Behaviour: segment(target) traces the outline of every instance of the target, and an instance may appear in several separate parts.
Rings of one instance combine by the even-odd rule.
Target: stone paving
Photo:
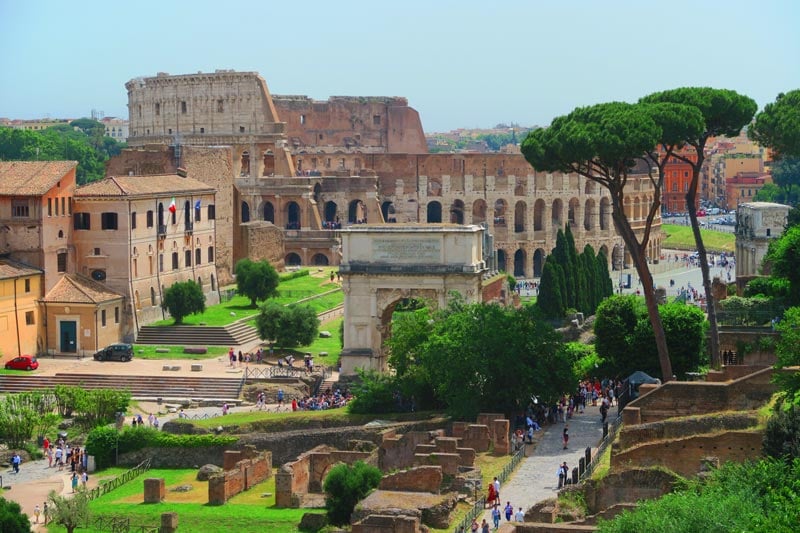
[[[508,501],[514,506],[515,512],[521,506],[524,513],[535,504],[543,500],[557,497],[558,478],[557,471],[562,462],[566,461],[571,475],[572,469],[578,466],[579,459],[584,456],[586,447],[593,447],[593,454],[602,437],[602,426],[599,408],[588,405],[584,414],[576,414],[566,422],[569,429],[569,444],[567,450],[563,449],[562,434],[565,423],[557,423],[545,427],[532,454],[523,459],[509,480],[500,487],[501,513]],[[487,510],[483,517],[491,525],[491,510]],[[506,522],[504,514],[501,522]]]

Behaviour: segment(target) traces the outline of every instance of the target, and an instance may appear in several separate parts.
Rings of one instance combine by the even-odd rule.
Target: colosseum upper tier
[[[228,277],[235,261],[244,256],[264,257],[287,264],[326,265],[339,263],[338,228],[347,224],[374,223],[485,223],[494,237],[498,267],[522,278],[539,277],[546,256],[555,245],[556,232],[569,224],[579,248],[587,244],[605,252],[613,269],[630,262],[611,220],[611,201],[606,189],[581,176],[535,171],[520,154],[490,153],[428,154],[419,114],[401,97],[332,97],[323,103],[304,96],[271,96],[264,79],[254,72],[219,71],[215,73],[172,76],[165,74],[128,81],[131,149],[110,162],[108,174],[157,174],[183,167],[191,176],[217,187],[218,266],[221,283]],[[625,210],[634,228],[643,229],[648,208],[653,200],[653,187],[647,176],[634,176],[627,184]],[[657,261],[661,247],[660,221],[657,217],[648,247],[648,256]],[[280,228],[283,238],[262,236]]]

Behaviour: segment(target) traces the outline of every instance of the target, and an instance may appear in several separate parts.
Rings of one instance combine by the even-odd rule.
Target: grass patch
[[[228,351],[228,347],[222,346],[206,346],[208,352],[205,354],[192,354],[184,353],[184,346],[134,345],[134,358],[158,360],[163,359],[169,360],[173,359],[190,360],[200,360],[213,358],[227,355]],[[169,353],[156,353],[156,349],[165,349],[169,349]]]
[[[667,235],[662,244],[662,248],[673,249],[695,250],[696,248],[694,237],[690,226],[684,226],[665,224],[661,224],[662,231]],[[701,228],[700,233],[707,251],[712,252],[733,252],[735,249],[735,234],[703,229]]]
[[[22,370],[8,370],[0,366],[0,375],[32,375],[37,373],[37,370],[30,371]]]
[[[281,282],[278,287],[279,295],[271,300],[283,304],[293,303],[304,298],[311,298],[330,291],[336,292],[308,302],[318,312],[337,306],[343,302],[343,294],[339,285],[330,282],[329,277],[322,277],[315,275],[309,275]],[[183,325],[199,325],[203,323],[209,326],[225,326],[237,320],[256,315],[260,309],[251,307],[249,298],[237,294],[230,301],[208,307],[204,313],[187,316],[183,321]],[[153,322],[153,326],[161,326],[174,325],[174,320],[170,319]]]
[[[160,514],[164,512],[177,512],[179,516],[179,529],[185,531],[201,531],[205,533],[228,533],[232,531],[247,533],[268,531],[278,533],[296,532],[301,518],[310,509],[287,509],[275,508],[275,475],[268,480],[236,496],[220,507],[207,505],[207,482],[195,481],[196,469],[153,469],[108,494],[101,497],[91,503],[90,508],[93,515],[105,515],[126,516],[131,518],[131,524],[144,525],[160,525]],[[166,500],[159,504],[143,504],[143,479],[150,478],[164,478],[166,487]],[[97,474],[101,479],[118,475],[124,470],[114,468]],[[172,492],[172,488],[185,484],[193,485],[193,490],[184,493]],[[51,526],[47,530],[52,533],[65,531],[63,527]],[[79,531],[93,533],[95,529],[83,529]],[[260,497],[265,493],[272,493],[270,497]]]
[[[377,419],[391,421],[425,420],[441,416],[438,412],[399,413],[374,415],[370,414],[352,414],[345,408],[318,411],[307,411],[270,413],[261,411],[231,412],[229,415],[191,421],[196,427],[215,428],[219,426],[239,432],[257,431],[274,432],[302,429],[310,430],[327,427],[340,427],[350,425],[362,425]]]
[[[600,458],[598,463],[592,473],[591,478],[596,481],[599,481],[606,477],[610,471],[610,464],[611,450],[612,446],[610,445],[606,447],[606,448]]]
[[[332,337],[326,338],[318,337],[310,344],[305,346],[293,348],[275,348],[271,360],[269,357],[268,347],[262,349],[265,353],[264,357],[270,361],[293,354],[296,361],[295,366],[302,365],[305,352],[313,353],[315,366],[323,365],[328,366],[336,366],[342,349],[341,342],[340,325],[344,318],[340,317],[319,326],[321,331],[329,331]],[[322,352],[326,352],[329,354],[323,358],[318,355]],[[247,323],[255,328],[255,319]]]

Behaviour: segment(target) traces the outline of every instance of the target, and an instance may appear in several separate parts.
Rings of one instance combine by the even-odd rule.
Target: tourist
[[[34,509],[34,513],[35,523],[39,524],[38,523],[40,514],[40,508],[38,504],[36,504]]]
[[[73,472],[71,477],[71,481],[72,493],[75,493],[78,486],[78,482],[79,482],[78,476],[76,472]]]
[[[488,489],[487,502],[488,506],[493,506],[491,505],[497,506],[497,494],[496,492],[493,484],[490,484]]]
[[[565,426],[562,435],[563,449],[567,449],[568,447],[569,436],[568,431],[568,426]]]
[[[58,470],[61,470],[63,466],[63,451],[61,447],[60,446],[56,448],[55,455],[55,462]]]
[[[232,347],[230,347],[229,350],[228,355],[230,363],[230,366],[233,367],[235,366],[236,356]]]
[[[45,501],[43,504],[43,510],[44,524],[47,525],[49,516],[49,510],[48,503]]]
[[[223,416],[228,414],[229,408],[227,402],[222,404],[222,414]]]
[[[11,464],[12,462],[13,473],[18,474],[20,469],[21,459],[20,455],[16,452],[15,452],[12,457]]]
[[[500,483],[497,477],[494,477],[493,482],[492,482],[495,488],[496,494],[499,501],[500,498]]]
[[[562,488],[567,483],[568,467],[566,462],[563,462],[561,466],[560,465],[557,472],[558,480],[558,489]]]
[[[521,507],[520,507],[516,513],[515,516],[515,522],[524,522],[524,514]]]
[[[511,501],[507,501],[507,505],[505,507],[504,511],[507,521],[511,521],[511,518],[514,512],[513,507],[510,502]]]
[[[85,490],[88,480],[88,475],[87,471],[84,470],[81,476],[82,485]]]
[[[50,443],[49,439],[45,436],[43,440],[43,450],[45,455],[46,455],[50,447]]]
[[[472,533],[477,533],[479,526],[476,520],[477,519],[473,519],[470,529]]]
[[[153,427],[153,425],[155,417],[153,413],[150,413],[148,416],[148,423],[150,427]]]
[[[499,526],[501,518],[501,513],[499,509],[499,505],[495,504],[492,510],[491,514],[495,530],[499,528]]]
[[[284,392],[282,388],[279,388],[277,392],[277,402],[279,407],[282,407],[284,403]]]
[[[481,529],[481,533],[489,533],[490,529],[489,525],[484,518],[482,521]]]

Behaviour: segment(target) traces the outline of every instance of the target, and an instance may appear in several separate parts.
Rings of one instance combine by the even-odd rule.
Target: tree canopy
[[[256,327],[259,333],[259,337],[281,347],[291,347],[311,344],[317,336],[319,331],[319,320],[315,311],[309,305],[296,305],[284,306],[275,302],[265,302],[256,318]]]
[[[249,298],[251,302],[251,307],[257,307],[257,301],[262,301],[266,299],[278,295],[277,288],[280,282],[279,275],[272,265],[266,260],[255,262],[245,257],[236,263],[235,270],[237,289],[239,293]]]
[[[529,395],[534,394],[546,401],[554,400],[565,392],[571,391],[576,382],[571,362],[563,352],[561,339],[549,325],[538,317],[535,306],[512,309],[492,304],[466,304],[456,299],[445,309],[433,312],[426,308],[407,314],[392,325],[392,336],[386,341],[390,351],[389,364],[395,371],[396,387],[408,395],[414,395],[421,408],[430,408],[423,403],[429,398],[459,419],[473,419],[478,412],[487,410],[511,414],[523,408]]]
[[[800,351],[798,347],[800,343],[800,307],[792,307],[785,312],[782,318],[775,328],[780,334],[776,348],[777,361],[776,368],[781,368],[793,366],[800,366]],[[776,373],[775,380],[785,395],[779,404],[784,407],[788,408],[793,405],[800,408],[800,372],[793,372],[789,373]]]
[[[774,102],[767,104],[762,112],[757,114],[755,121],[748,130],[748,136],[763,146],[771,147],[778,158],[793,156],[800,157],[800,88],[789,92],[779,94]]]
[[[576,173],[598,183],[610,192],[612,207],[612,218],[630,253],[644,288],[644,294],[658,349],[658,357],[664,376],[673,376],[667,345],[658,311],[652,279],[647,262],[647,249],[653,222],[659,210],[663,176],[654,176],[652,170],[654,162],[652,153],[665,135],[665,130],[656,120],[672,113],[679,116],[697,114],[683,106],[672,104],[632,104],[613,102],[575,109],[567,115],[555,118],[550,127],[530,132],[520,147],[527,160],[537,170]],[[643,161],[653,188],[653,202],[648,208],[644,228],[635,232],[624,211],[625,185],[637,160]]]
[[[90,515],[89,506],[89,499],[86,491],[81,490],[70,497],[61,496],[54,490],[48,494],[49,512],[52,523],[63,525],[68,533],[73,533],[77,528],[86,524],[89,520]]]
[[[205,310],[205,297],[202,287],[198,284],[191,280],[176,283],[166,289],[162,303],[162,308],[167,309],[177,325],[181,324],[184,318],[189,315],[203,313]]]
[[[120,153],[125,146],[114,139],[103,135],[104,127],[101,123],[88,119],[79,119],[71,123],[54,126],[41,131],[35,131],[0,127],[0,160],[44,161],[61,160],[78,160],[76,178],[79,185],[102,179],[105,175],[105,162],[111,157]]]
[[[792,226],[781,237],[771,242],[765,261],[772,263],[772,276],[786,278],[789,282],[789,301],[790,305],[800,305],[800,268],[797,267],[800,265],[800,226]]]
[[[4,533],[30,533],[31,529],[29,519],[27,515],[23,513],[19,504],[1,497],[0,498],[0,530]]]

